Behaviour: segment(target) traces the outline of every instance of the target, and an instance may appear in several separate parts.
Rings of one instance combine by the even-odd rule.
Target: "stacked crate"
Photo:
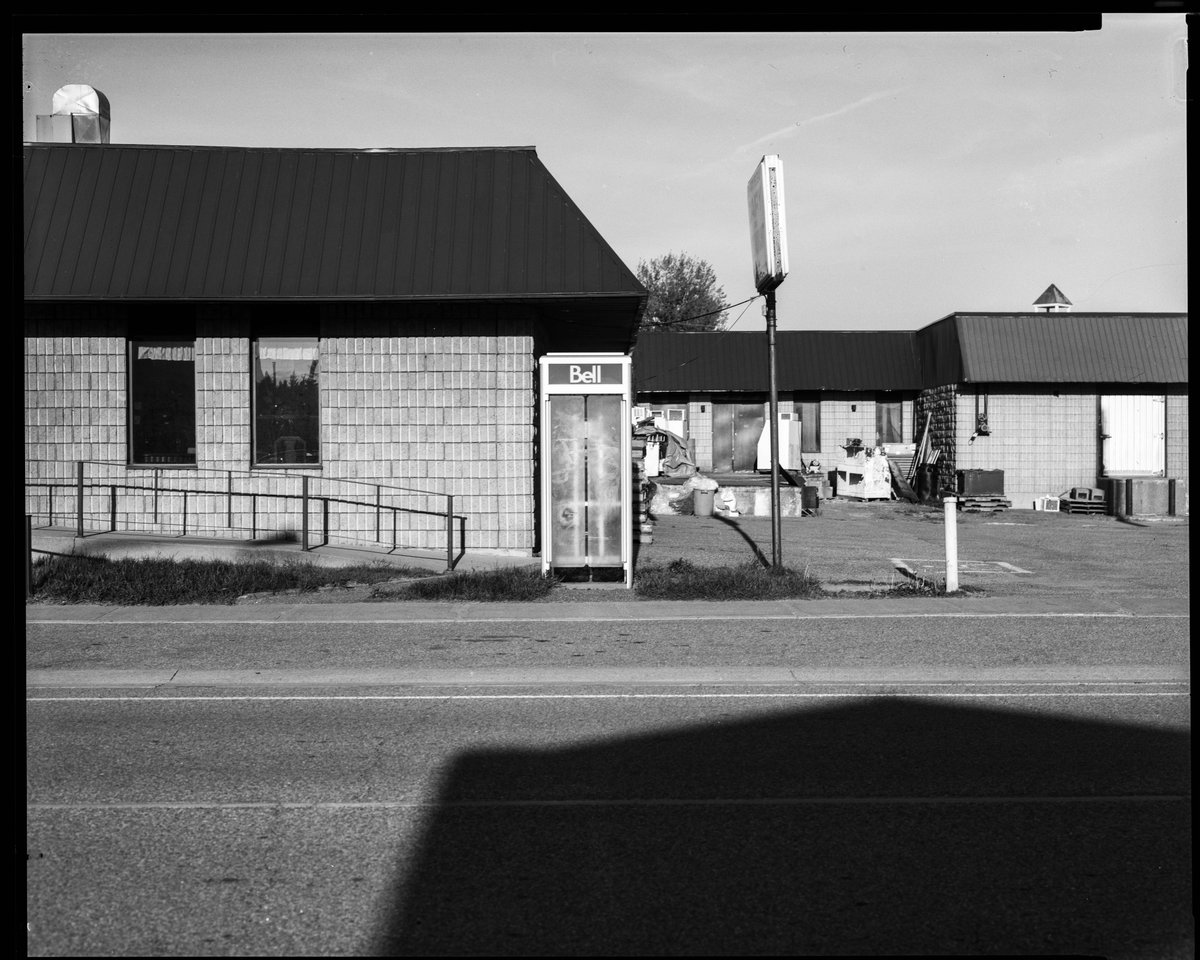
[[[1060,512],[1065,512],[1071,514],[1105,514],[1107,505],[1104,490],[1099,488],[1081,487],[1075,487],[1063,494],[1060,498]]]
[[[653,543],[653,525],[650,514],[650,504],[652,488],[646,473],[645,460],[647,437],[634,434],[632,443],[633,459],[632,507],[635,520],[633,526],[633,541],[648,544]]]
[[[1011,507],[1011,501],[1004,496],[1004,475],[1002,470],[984,470],[973,469],[957,471],[957,487],[958,509],[964,512],[991,513],[1006,510]]]

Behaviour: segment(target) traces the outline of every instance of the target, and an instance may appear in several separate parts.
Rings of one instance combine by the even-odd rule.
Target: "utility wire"
[[[660,321],[644,329],[653,330],[688,322],[694,320],[724,313],[744,304],[748,304],[759,298],[759,294],[740,302],[726,305],[720,309],[689,317],[672,320]]]
[[[749,308],[749,304],[759,297],[755,296],[732,306],[746,305],[742,311],[738,316],[729,326],[722,330],[714,332],[721,336],[731,332]],[[699,359],[699,354],[676,365],[669,371],[663,371],[659,374],[651,376],[642,381],[639,385],[643,385],[656,379],[663,373],[672,372],[681,368]]]

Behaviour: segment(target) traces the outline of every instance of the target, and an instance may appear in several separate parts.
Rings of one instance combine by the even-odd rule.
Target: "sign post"
[[[747,186],[751,242],[756,290],[766,296],[766,310],[769,380],[769,418],[771,469],[772,566],[776,571],[782,568],[779,468],[778,407],[775,346],[776,316],[775,289],[782,283],[788,272],[788,259],[786,237],[783,174],[781,161],[777,155],[767,155],[762,158]]]

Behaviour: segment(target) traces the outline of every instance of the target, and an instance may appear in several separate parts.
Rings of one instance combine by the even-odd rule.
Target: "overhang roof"
[[[1187,314],[1056,313],[1018,314],[981,314],[957,313],[953,315],[962,363],[961,382],[990,383],[1188,383]]]
[[[913,331],[777,331],[776,336],[776,376],[779,391],[826,390],[838,391],[917,390],[922,386]],[[636,392],[766,392],[769,388],[767,333],[734,331],[695,333],[643,333],[633,350],[633,378]]]
[[[644,306],[646,291],[541,163],[533,147],[388,150],[341,150],[32,143],[24,146],[24,294],[34,300],[323,300],[615,298],[627,302],[631,327]]]

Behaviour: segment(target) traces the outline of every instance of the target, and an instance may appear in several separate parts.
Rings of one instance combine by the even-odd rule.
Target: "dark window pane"
[[[130,461],[135,464],[192,464],[196,463],[195,388],[194,345],[189,343],[136,341],[131,344],[129,374],[130,418]]]
[[[877,433],[876,444],[893,443],[903,443],[902,422],[902,405],[900,401],[877,399],[876,404]]]
[[[318,344],[316,338],[263,338],[254,343],[254,464],[311,464],[319,462],[319,403]]]
[[[800,401],[796,403],[801,421],[801,449],[803,453],[819,453],[821,448],[820,419],[820,401]]]

